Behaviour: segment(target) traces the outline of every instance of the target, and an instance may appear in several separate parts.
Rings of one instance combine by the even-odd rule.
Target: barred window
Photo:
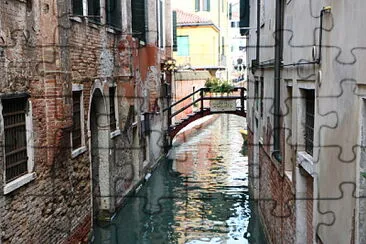
[[[4,99],[2,100],[4,125],[5,143],[5,179],[6,183],[7,183],[27,173],[28,171],[27,141],[26,134],[26,111],[27,97],[19,97],[21,98]]]
[[[305,95],[306,110],[305,127],[305,150],[308,154],[313,155],[313,147],[314,127],[314,112],[315,108],[314,105],[315,95],[314,90],[306,90]]]
[[[72,139],[72,149],[74,150],[81,147],[82,145],[82,140],[81,121],[81,99],[82,91],[73,91],[73,120]]]
[[[110,110],[110,129],[111,131],[115,131],[117,129],[116,122],[115,104],[115,92],[116,88],[115,87],[111,87],[109,88],[109,92]]]

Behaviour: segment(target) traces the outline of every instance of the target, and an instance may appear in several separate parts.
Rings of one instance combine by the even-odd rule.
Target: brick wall
[[[160,95],[160,55],[157,47],[139,48],[137,42],[131,36],[112,31],[104,26],[93,25],[82,20],[71,20],[63,12],[68,6],[60,4],[56,7],[56,2],[42,1],[40,6],[34,4],[31,10],[27,10],[25,1],[8,0],[0,2],[0,93],[28,92],[32,103],[34,155],[36,179],[7,195],[3,195],[3,174],[0,174],[0,231],[1,243],[59,243],[65,241],[73,243],[83,239],[92,225],[91,194],[91,184],[89,149],[74,159],[71,158],[70,132],[72,128],[72,83],[83,84],[84,132],[87,135],[90,100],[95,86],[95,80],[99,79],[105,95],[106,106],[109,107],[108,88],[113,80],[117,84],[119,119],[118,123],[122,134],[112,139],[107,146],[113,150],[109,159],[112,173],[110,182],[115,201],[115,208],[142,175],[136,175],[135,167],[139,167],[140,162],[133,162],[133,150],[138,150],[141,156],[142,148],[133,142],[133,131],[127,124],[128,107],[135,104],[136,116],[146,101],[150,112]],[[0,128],[0,148],[4,147],[3,128]],[[138,80],[137,69],[140,74],[141,86],[138,90],[135,86]],[[4,171],[3,155],[0,155],[0,171]],[[148,93],[145,97],[142,92],[148,87]],[[86,135],[84,144],[88,147],[88,139]]]
[[[313,201],[314,197],[313,192],[313,177],[312,177],[309,175],[307,175],[306,180],[306,199],[307,197],[306,206],[306,217],[307,237],[307,243],[309,244],[313,243]]]
[[[286,176],[281,176],[278,170],[262,146],[259,146],[259,154],[260,170],[261,174],[259,184],[259,210],[263,219],[264,224],[270,239],[274,243],[295,243],[295,212],[294,195],[292,191],[292,184]]]

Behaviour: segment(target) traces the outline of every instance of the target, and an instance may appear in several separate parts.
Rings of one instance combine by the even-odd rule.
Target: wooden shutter
[[[146,32],[145,27],[146,23],[145,16],[145,0],[131,0],[132,16],[132,24],[133,36],[137,38],[142,41],[146,41]]]
[[[177,51],[178,50],[177,47],[177,15],[176,11],[173,11],[172,20],[173,18],[173,51]]]
[[[72,5],[73,15],[82,16],[83,14],[83,6],[82,2],[84,1],[81,0],[72,0]]]
[[[200,0],[195,0],[195,10],[196,12],[200,11]]]

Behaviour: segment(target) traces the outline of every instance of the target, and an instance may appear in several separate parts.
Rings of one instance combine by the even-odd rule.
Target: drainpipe
[[[276,0],[276,9],[275,32],[275,53],[274,82],[274,149],[272,154],[276,160],[281,162],[282,160],[280,148],[280,85],[281,75],[282,53],[282,44],[283,40],[282,36],[283,30],[283,0]]]
[[[260,19],[261,21],[260,14],[261,4],[261,0],[257,0],[257,34],[256,32],[257,36],[256,53],[256,62],[258,66],[260,63],[260,56],[259,58],[260,52]]]

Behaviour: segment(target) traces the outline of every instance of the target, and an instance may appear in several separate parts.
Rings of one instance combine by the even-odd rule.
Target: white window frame
[[[83,153],[87,150],[85,142],[85,130],[84,125],[85,121],[84,114],[84,109],[83,102],[84,98],[83,85],[81,84],[72,84],[72,92],[77,91],[81,91],[80,100],[80,116],[81,136],[81,145],[79,148],[73,149],[72,140],[72,131],[70,132],[70,136],[71,154],[71,158],[75,158]]]
[[[160,49],[165,49],[165,38],[166,40],[165,33],[166,24],[164,20],[165,20],[165,12],[166,14],[165,5],[165,0],[159,0],[157,1],[158,5],[158,25],[158,32],[159,44],[158,44]],[[163,21],[163,30],[161,30],[161,26],[160,25],[161,21]],[[160,13],[160,3],[162,6],[162,13]],[[161,31],[163,32],[161,35]],[[162,37],[164,38],[159,38]]]
[[[28,110],[25,114],[26,132],[27,150],[27,158],[28,156],[27,167],[28,173],[5,184],[6,177],[5,179],[5,168],[3,171],[3,177],[4,181],[3,194],[5,195],[10,193],[21,187],[26,184],[32,181],[36,178],[36,174],[34,171],[34,147],[33,134],[32,111],[32,104],[28,97],[27,102],[27,106]],[[1,125],[3,130],[2,132],[5,139],[4,123],[3,114],[3,109],[2,102],[0,99],[0,103]],[[4,163],[5,161],[5,147],[3,147]]]
[[[115,83],[113,83],[109,85],[109,89],[110,88],[114,87],[115,89],[114,100],[114,108],[116,124],[116,128],[115,130],[110,132],[110,137],[111,139],[117,136],[121,135],[121,131],[119,125],[119,121],[118,104],[118,96],[117,87]],[[109,116],[110,114],[110,100],[108,100],[109,108],[108,106],[108,110]],[[109,124],[110,122],[110,116],[109,117]]]

